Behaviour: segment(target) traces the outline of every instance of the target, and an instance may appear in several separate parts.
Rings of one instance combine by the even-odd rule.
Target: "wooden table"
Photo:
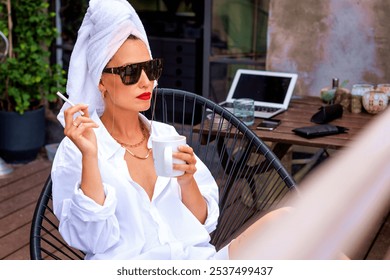
[[[271,131],[257,130],[256,127],[261,121],[261,119],[255,119],[255,123],[251,127],[256,134],[264,141],[269,141],[274,143],[273,148],[274,153],[280,158],[284,156],[288,150],[292,145],[296,145],[314,147],[325,149],[339,149],[348,146],[351,141],[358,135],[362,128],[375,118],[376,115],[369,114],[364,112],[357,114],[344,110],[342,118],[334,120],[329,124],[346,127],[349,129],[347,133],[343,133],[335,135],[331,135],[312,139],[306,139],[295,134],[292,129],[299,127],[317,125],[310,121],[313,114],[317,112],[320,107],[324,105],[320,98],[307,96],[303,97],[298,97],[293,98],[287,111],[275,116],[274,119],[280,119],[281,123],[275,130]]]
[[[337,150],[348,146],[367,124],[375,119],[376,115],[369,114],[364,112],[358,114],[349,112],[348,110],[344,110],[342,117],[329,123],[334,125],[341,126],[348,128],[348,132],[339,134],[307,139],[297,135],[291,130],[300,127],[317,125],[310,121],[312,116],[318,111],[320,107],[325,105],[319,97],[305,96],[297,96],[292,99],[288,110],[274,117],[274,119],[282,120],[280,124],[274,131],[257,130],[256,127],[262,120],[256,118],[254,124],[250,127],[264,142],[271,142],[269,145],[276,156],[281,160],[283,160],[286,167],[291,168],[292,164],[299,164],[305,165],[293,176],[297,183],[310,171],[312,166],[316,164],[318,159],[325,153],[329,154],[329,150]],[[300,146],[318,148],[310,158],[291,162],[292,158],[283,159],[287,154],[291,155],[290,151],[293,145]],[[193,130],[198,133],[199,129],[196,125]]]

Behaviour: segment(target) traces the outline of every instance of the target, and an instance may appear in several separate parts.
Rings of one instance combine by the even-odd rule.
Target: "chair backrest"
[[[211,241],[218,249],[229,242],[258,218],[266,212],[281,205],[290,190],[295,190],[295,183],[292,177],[269,148],[253,131],[230,112],[216,103],[196,94],[180,90],[160,88],[154,95],[151,108],[143,113],[149,118],[173,125],[179,133],[187,137],[187,142],[210,170],[219,186],[220,202],[220,216],[217,228],[211,235]],[[30,246],[32,259],[51,258],[82,258],[83,254],[68,247],[58,235],[57,222],[52,212],[51,206],[51,182],[49,178],[40,197],[33,217]],[[51,252],[59,250],[59,254]]]

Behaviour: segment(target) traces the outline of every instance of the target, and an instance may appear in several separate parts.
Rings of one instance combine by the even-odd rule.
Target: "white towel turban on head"
[[[89,112],[96,110],[99,116],[104,112],[104,103],[98,87],[102,72],[108,62],[128,37],[130,34],[142,39],[151,54],[150,49],[146,33],[143,25],[138,15],[132,6],[125,0],[90,0],[88,9],[78,33],[77,39],[71,56],[68,74],[67,89],[67,93],[71,101],[76,104],[81,103],[89,105]],[[64,125],[63,112],[70,105],[65,103],[58,116],[59,121]]]

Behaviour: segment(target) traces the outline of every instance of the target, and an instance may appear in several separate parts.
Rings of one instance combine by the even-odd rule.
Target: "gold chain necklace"
[[[141,160],[145,160],[149,157],[151,152],[151,148],[148,148],[148,150],[147,154],[143,157],[137,155],[130,151],[129,149],[122,145],[123,148],[132,156],[136,158]]]
[[[135,158],[142,160],[147,160],[145,159],[149,158],[151,152],[151,148],[148,148],[147,154],[144,156],[139,156],[135,154],[127,148],[135,148],[140,146],[146,139],[147,134],[144,126],[141,123],[141,129],[143,136],[142,140],[139,142],[135,144],[130,144],[122,142],[121,142],[115,138],[114,138],[129,154]]]
[[[120,141],[115,138],[114,138],[122,147],[124,146],[130,148],[135,148],[140,146],[146,139],[146,134],[144,126],[142,126],[141,129],[143,137],[140,142],[139,142],[135,144],[131,144],[123,142]]]

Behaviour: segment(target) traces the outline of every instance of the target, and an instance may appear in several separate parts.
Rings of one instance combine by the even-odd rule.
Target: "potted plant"
[[[49,5],[47,1],[37,0],[9,0],[0,2],[0,29],[9,39],[9,50],[7,59],[0,66],[0,157],[9,162],[26,162],[35,159],[45,140],[45,111],[50,103],[56,100],[56,90],[63,91],[65,83],[64,72],[59,65],[50,63],[50,46],[58,35],[53,23],[55,14],[48,10]]]

